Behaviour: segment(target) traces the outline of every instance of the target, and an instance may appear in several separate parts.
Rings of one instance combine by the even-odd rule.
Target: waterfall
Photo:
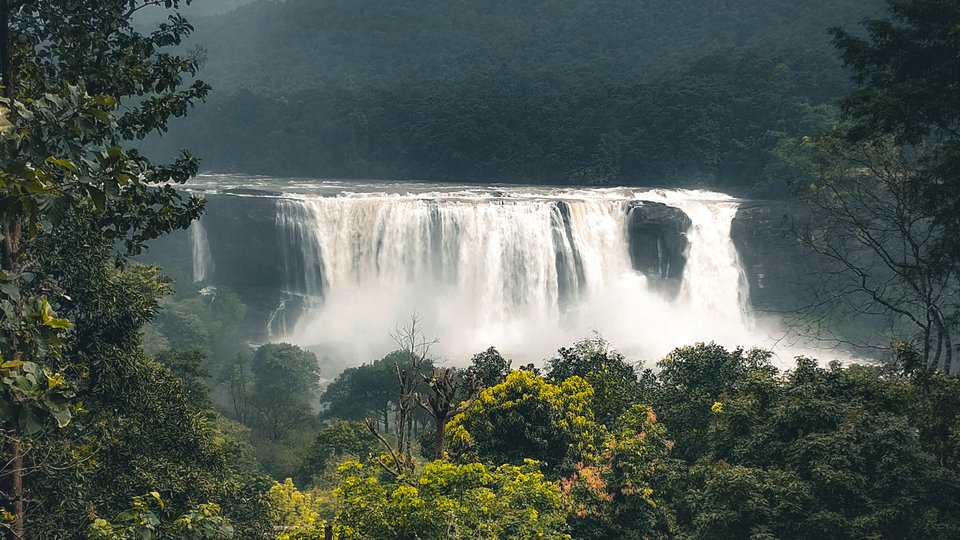
[[[722,194],[700,191],[670,190],[657,190],[637,195],[643,198],[664,203],[682,210],[692,222],[687,234],[689,245],[679,299],[691,309],[699,310],[713,318],[729,321],[733,326],[748,326],[753,322],[745,315],[748,309],[748,287],[746,275],[731,236],[731,226],[739,205],[736,199]]]
[[[287,304],[288,300],[284,297],[280,302],[277,308],[270,313],[266,326],[268,340],[272,340],[276,336],[282,336],[288,334],[287,313]]]
[[[190,225],[189,230],[189,235],[192,257],[192,273],[194,282],[203,282],[210,279],[214,269],[214,265],[205,229],[201,221],[197,220]]]
[[[308,298],[305,313],[289,328],[286,338],[306,346],[336,343],[336,349],[368,359],[389,350],[389,332],[416,310],[441,338],[442,352],[460,356],[494,345],[534,360],[597,329],[623,351],[644,357],[658,356],[681,344],[707,339],[739,346],[752,337],[744,274],[729,232],[738,202],[727,196],[701,191],[533,190],[509,189],[416,193],[342,193],[336,196],[288,195],[278,199],[277,215],[286,292]],[[633,269],[629,251],[628,206],[637,201],[660,202],[683,211],[690,219],[687,260],[678,292],[671,295],[652,287],[647,277]],[[656,256],[666,264],[658,241]]]

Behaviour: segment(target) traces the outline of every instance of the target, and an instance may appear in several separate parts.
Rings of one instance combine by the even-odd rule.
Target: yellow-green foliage
[[[152,491],[146,496],[132,497],[131,508],[117,515],[112,521],[102,518],[96,518],[87,526],[86,537],[90,540],[128,540],[134,538],[149,540],[230,540],[234,538],[234,528],[226,518],[221,515],[221,507],[214,503],[206,503],[198,505],[172,522],[165,522],[161,518],[166,505],[158,492]]]
[[[456,464],[445,461],[436,461],[425,465],[422,472],[393,483],[382,482],[378,475],[379,470],[356,462],[347,462],[340,467],[341,481],[335,492],[339,510],[334,523],[335,537],[342,540],[355,539],[374,539],[381,540],[415,538],[431,540],[468,538],[482,540],[568,539],[565,520],[567,506],[557,486],[546,480],[535,462],[529,461],[520,466],[504,465],[491,469],[480,463]]]
[[[451,438],[450,453],[465,460],[483,460],[489,463],[521,463],[528,458],[540,461],[549,472],[571,469],[576,462],[593,460],[597,451],[597,441],[603,437],[603,428],[596,423],[590,405],[594,389],[581,377],[571,377],[556,386],[527,370],[512,371],[503,383],[484,390],[466,410],[452,419],[447,428]]]
[[[319,518],[324,508],[324,501],[317,493],[310,491],[301,492],[296,487],[291,479],[287,478],[284,483],[276,483],[266,494],[264,498],[270,520],[280,531],[276,537],[277,540],[295,540],[322,539],[326,521]]]
[[[660,507],[663,495],[654,486],[667,475],[668,457],[673,444],[668,438],[666,428],[657,421],[657,416],[649,406],[634,405],[617,420],[617,428],[610,433],[604,443],[600,459],[594,464],[577,464],[576,469],[570,477],[561,479],[561,490],[569,499],[573,508],[571,523],[578,533],[581,529],[598,528],[607,531],[605,537],[634,538],[638,532],[645,538],[667,538],[672,531],[673,521],[668,511]]]

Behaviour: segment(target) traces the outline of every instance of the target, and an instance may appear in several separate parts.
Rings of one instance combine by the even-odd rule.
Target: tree
[[[916,340],[929,366],[953,371],[953,330],[957,313],[955,301],[960,243],[960,104],[956,93],[960,55],[955,28],[960,22],[960,8],[953,2],[941,0],[888,0],[889,18],[865,20],[866,35],[860,36],[834,27],[834,43],[860,87],[840,103],[848,127],[820,138],[813,167],[798,185],[800,194],[815,211],[801,239],[828,262],[825,278],[833,292],[813,303],[815,310],[845,317],[848,311],[890,319],[891,332],[886,343],[855,343],[875,347],[888,347],[905,333]]]
[[[249,356],[239,353],[232,360],[223,366],[222,378],[225,382],[230,399],[230,404],[235,419],[244,424],[248,423],[251,407],[250,402],[253,386],[253,374],[251,370]]]
[[[405,482],[381,483],[369,467],[356,463],[345,463],[341,468],[341,480],[334,493],[339,507],[333,526],[337,538],[346,539],[378,538],[383,540],[413,538],[431,539],[464,538],[518,540],[532,538],[566,540],[565,504],[557,487],[543,476],[534,463],[488,467],[480,463],[454,464],[443,460],[425,464],[421,472],[410,475]]]
[[[954,493],[960,488],[954,460],[937,461],[938,437],[927,430],[941,422],[932,420],[936,415],[955,426],[957,410],[930,398],[932,385],[944,390],[955,378],[920,370],[910,375],[896,372],[888,366],[854,365],[845,368],[835,361],[823,369],[813,360],[801,358],[786,376],[776,376],[767,370],[753,371],[712,410],[709,428],[703,433],[702,457],[686,472],[686,480],[677,487],[686,494],[677,498],[678,516],[694,538],[719,538],[769,535],[816,539],[870,536],[893,538],[952,537],[960,530],[960,524],[952,517],[957,505]]]
[[[62,427],[71,419],[65,366],[60,361],[62,339],[69,324],[55,316],[49,297],[66,298],[51,281],[38,281],[31,271],[37,261],[34,243],[75,208],[90,208],[99,215],[95,225],[131,252],[139,250],[143,242],[174,228],[183,228],[198,215],[202,205],[194,199],[185,202],[169,184],[184,181],[196,171],[196,161],[186,154],[170,166],[155,166],[134,151],[125,149],[123,143],[165,128],[169,116],[182,116],[193,102],[204,97],[209,88],[199,80],[185,90],[180,89],[184,74],[195,75],[199,60],[162,53],[161,48],[178,45],[191,28],[178,14],[152,34],[142,35],[131,27],[130,15],[152,1],[124,0],[86,2],[1,0],[0,5],[0,83],[4,89],[0,125],[0,220],[3,296],[0,300],[0,352],[15,364],[7,364],[11,382],[3,387],[4,467],[1,475],[13,519],[8,533],[15,539],[25,535],[23,495],[23,442],[33,430],[24,421],[46,411]],[[31,389],[44,383],[62,395],[38,393]],[[179,8],[180,0],[171,0],[166,7]]]
[[[268,509],[269,516],[278,533],[275,540],[324,540],[332,537],[327,535],[329,530],[327,521],[320,518],[325,502],[318,494],[308,491],[302,492],[296,488],[291,479],[287,478],[283,483],[275,483],[264,496],[265,504]]]
[[[360,461],[363,461],[377,450],[379,442],[368,431],[365,425],[359,422],[337,421],[322,429],[316,434],[298,473],[298,483],[305,486],[317,484],[318,480],[329,470],[330,466],[348,456]]]
[[[166,339],[170,347],[181,350],[197,350],[209,354],[211,349],[210,345],[211,335],[206,329],[201,318],[197,314],[170,309],[164,309],[155,320],[155,325]]]
[[[112,522],[98,517],[88,528],[86,537],[90,540],[126,540],[133,537],[178,540],[228,540],[234,538],[234,530],[229,521],[221,516],[221,510],[218,505],[210,503],[201,505],[165,525],[151,507],[155,505],[163,509],[165,504],[158,492],[152,492],[147,496],[139,496],[132,499],[130,509],[118,515]]]
[[[325,407],[321,413],[321,417],[349,420],[362,420],[368,418],[370,414],[375,414],[385,433],[390,431],[390,418],[391,404],[397,400],[395,385],[396,379],[395,366],[396,362],[402,362],[407,358],[399,351],[395,351],[372,363],[345,369],[324,390],[319,401]]]
[[[438,459],[444,459],[445,455],[446,433],[446,425],[449,420],[470,406],[480,387],[474,372],[470,370],[457,370],[453,368],[441,369],[435,368],[432,374],[422,376],[429,390],[429,394],[425,399],[419,392],[416,397],[418,405],[426,411],[434,421],[433,444],[433,458]]]
[[[593,389],[592,408],[598,422],[608,427],[613,427],[616,419],[640,398],[640,385],[635,368],[629,364],[624,356],[610,347],[609,343],[600,336],[589,339],[579,340],[572,348],[559,348],[557,356],[549,360],[546,378],[556,385],[570,377],[577,376],[586,380]]]
[[[695,461],[706,450],[703,435],[707,430],[714,415],[712,407],[731,393],[754,372],[776,372],[769,364],[770,353],[754,349],[746,353],[741,349],[730,351],[715,343],[694,345],[677,348],[659,362],[660,370],[658,384],[653,393],[651,404],[676,441],[676,455],[688,461]]]
[[[259,347],[253,357],[251,366],[254,377],[254,389],[250,400],[258,415],[257,420],[268,438],[273,441],[279,441],[291,430],[305,424],[313,415],[312,404],[319,385],[320,370],[316,355],[310,351],[305,351],[294,345],[283,343],[277,344],[271,343]]]
[[[37,255],[36,273],[53,276],[70,297],[61,302],[61,313],[75,322],[61,361],[87,412],[73,419],[68,429],[45,428],[30,437],[32,451],[26,455],[28,504],[25,509],[30,534],[45,538],[66,538],[85,527],[91,509],[108,519],[128,509],[131,497],[152,491],[163,493],[167,512],[178,516],[214,499],[243,534],[255,534],[260,519],[254,493],[262,489],[261,470],[245,466],[244,447],[211,410],[197,406],[210,400],[204,387],[191,373],[198,358],[187,355],[178,376],[168,367],[157,362],[143,351],[140,332],[159,311],[161,298],[170,292],[169,282],[155,268],[128,264],[117,267],[113,240],[86,222],[97,218],[93,211],[72,211],[67,220],[51,229],[32,247]]]
[[[633,405],[616,422],[617,428],[609,433],[596,464],[578,464],[572,475],[560,480],[561,489],[570,500],[574,508],[570,523],[576,538],[615,538],[632,539],[667,538],[676,531],[675,518],[669,505],[668,480],[674,473],[669,455],[673,445],[664,426],[658,423],[655,412],[646,405]]]
[[[888,321],[887,343],[847,338],[859,347],[888,348],[902,336],[916,339],[926,363],[932,368],[942,367],[949,374],[953,364],[953,329],[958,307],[955,297],[958,267],[938,263],[943,238],[951,232],[928,215],[923,195],[916,188],[929,180],[922,147],[897,145],[894,141],[877,137],[867,141],[852,143],[827,135],[818,141],[819,154],[814,179],[800,194],[813,212],[809,220],[799,228],[799,239],[824,262],[821,278],[823,286],[809,311],[817,317],[885,317]]]
[[[200,366],[205,358],[203,353],[195,350],[181,351],[171,349],[162,352],[156,356],[156,360],[170,369],[172,373],[182,384],[191,404],[199,410],[212,410],[212,401],[209,396],[209,392],[204,382],[210,374]]]
[[[398,411],[397,430],[397,447],[394,456],[400,458],[397,464],[399,470],[412,470],[413,464],[412,453],[414,413],[418,405],[418,389],[423,379],[424,372],[431,362],[428,357],[431,346],[438,340],[427,340],[422,328],[422,319],[414,312],[408,325],[403,327],[398,327],[392,335],[399,348],[400,356],[403,360],[394,362],[394,368],[399,386],[399,395],[396,402]]]
[[[495,347],[490,347],[484,351],[476,354],[471,359],[471,368],[475,373],[479,383],[486,388],[502,383],[510,371],[511,361],[504,358]]]
[[[848,133],[851,139],[859,141],[872,139],[879,135],[892,135],[898,144],[927,146],[930,151],[925,163],[920,164],[926,174],[915,175],[912,187],[934,225],[947,233],[938,237],[940,264],[956,265],[959,242],[957,238],[960,210],[960,102],[957,98],[956,86],[960,69],[960,45],[956,38],[956,28],[960,21],[960,6],[948,0],[887,0],[889,18],[865,20],[867,35],[862,37],[839,28],[833,29],[834,41],[846,66],[852,69],[860,88],[845,98],[842,103],[845,114],[854,124]]]
[[[207,352],[208,358],[205,366],[215,373],[222,371],[224,365],[229,364],[236,354],[246,352],[243,337],[244,329],[243,322],[247,308],[235,292],[223,287],[207,287],[201,290],[192,290],[188,286],[185,292],[179,283],[176,294],[163,302],[163,310],[154,324],[161,333],[169,347],[184,350],[195,349]]]
[[[538,460],[549,476],[571,471],[577,462],[589,462],[596,453],[596,446],[603,428],[595,424],[590,404],[593,389],[580,377],[570,377],[557,386],[527,371],[520,370],[511,372],[503,383],[481,391],[477,397],[464,411],[453,418],[447,426],[450,439],[450,453],[459,461],[481,460],[491,464],[507,463],[520,464],[526,459]]]

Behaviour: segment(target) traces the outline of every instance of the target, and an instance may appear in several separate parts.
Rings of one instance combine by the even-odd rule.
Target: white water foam
[[[441,339],[435,350],[459,364],[492,344],[517,361],[536,361],[596,330],[632,359],[656,360],[677,346],[712,340],[727,346],[772,346],[750,312],[746,278],[729,231],[739,202],[726,195],[703,191],[661,190],[634,193],[628,190],[536,190],[504,189],[414,193],[344,193],[334,197],[292,193],[278,200],[278,224],[285,238],[284,267],[288,292],[305,298],[306,312],[282,338],[304,346],[322,349],[339,363],[350,364],[377,358],[393,348],[389,334],[417,311],[431,335]],[[682,210],[690,219],[687,260],[678,293],[670,295],[633,269],[628,248],[628,207],[636,201],[659,202]]]

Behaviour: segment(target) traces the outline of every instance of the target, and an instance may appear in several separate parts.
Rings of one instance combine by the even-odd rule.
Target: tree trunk
[[[10,19],[10,11],[9,0],[0,0],[0,83],[2,83],[4,88],[3,95],[9,99],[13,99],[14,91],[10,31],[9,25]],[[15,113],[12,106],[11,111]]]
[[[3,86],[3,96],[12,101],[15,96],[9,23],[10,19],[10,11],[9,0],[0,0],[0,82]],[[3,266],[6,271],[15,271],[19,252],[21,232],[20,221],[14,217],[12,221],[3,223]],[[12,121],[16,118],[17,110],[11,101],[8,110]]]
[[[14,518],[9,527],[8,537],[14,540],[23,540],[25,531],[25,519],[23,497],[23,451],[20,439],[15,431],[11,439],[8,470],[3,472],[9,477],[9,490],[6,494],[11,503],[10,510]],[[3,86],[3,95],[12,101],[15,95],[12,65],[10,30],[10,7],[9,0],[0,0],[0,82]],[[16,219],[12,222],[3,223],[3,268],[16,276],[21,230],[20,223]],[[11,102],[9,114],[13,117],[16,113],[16,107]]]
[[[937,361],[937,367],[939,367],[939,358],[941,351],[941,346],[944,357],[944,364],[943,369],[946,374],[951,374],[952,370],[952,341],[949,334],[949,327],[940,309],[935,309],[934,313],[937,326],[938,334]]]
[[[952,343],[949,332],[949,329],[945,327],[943,331],[944,336],[945,348],[945,363],[944,370],[947,375],[952,374]]]
[[[25,518],[23,496],[23,454],[21,444],[19,438],[14,438],[12,444],[12,458],[11,471],[12,475],[11,484],[11,494],[14,498],[13,505],[13,510],[14,520],[11,526],[12,539],[20,540],[24,538]]]
[[[443,459],[445,451],[445,426],[446,422],[438,419],[437,418],[434,441],[434,454],[436,459]]]
[[[418,364],[414,361],[409,368],[401,368],[399,364],[394,366],[398,377],[399,387],[398,414],[396,430],[397,436],[397,451],[404,459],[405,465],[409,467],[412,462],[411,442],[413,427],[413,416],[414,408],[417,407],[415,394],[419,371]]]
[[[935,370],[939,369],[940,359],[942,351],[943,339],[942,332],[938,330],[937,335],[937,343],[935,351],[933,357],[928,359],[928,366],[930,370]]]
[[[6,454],[7,468],[3,471],[4,481],[2,487],[4,498],[4,507],[14,517],[8,526],[5,538],[12,540],[21,540],[25,538],[24,533],[25,527],[23,493],[23,449],[20,439],[15,435],[9,438],[8,450]]]

